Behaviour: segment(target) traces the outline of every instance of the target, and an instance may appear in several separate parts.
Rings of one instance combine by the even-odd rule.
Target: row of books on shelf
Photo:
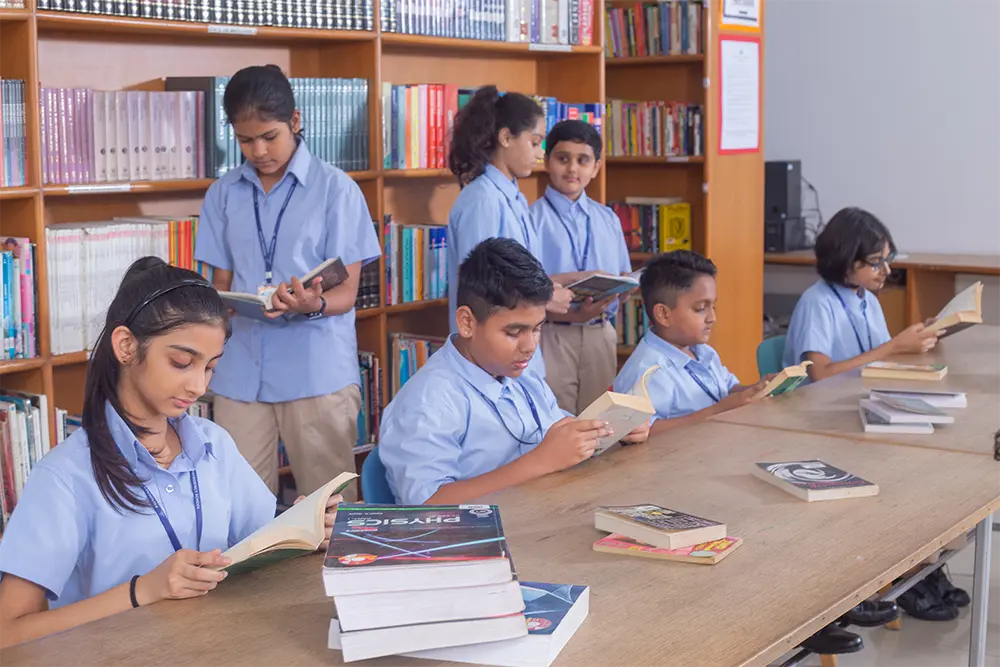
[[[696,0],[673,0],[669,2],[637,3],[632,6],[608,6],[605,15],[605,55],[609,58],[620,58],[668,55],[694,55],[702,53],[703,46],[702,25],[702,3]]]
[[[25,6],[22,0],[0,0],[0,9],[23,9]]]
[[[0,519],[4,528],[22,490],[32,468],[50,449],[48,398],[45,394],[5,390],[0,393],[0,479],[2,486],[0,497]]]
[[[678,197],[626,197],[625,202],[609,202],[609,206],[619,218],[628,249],[633,252],[657,253],[685,249],[689,250],[692,246],[691,204]]]
[[[614,318],[614,323],[617,335],[617,345],[632,346],[637,345],[648,328],[648,318],[639,295],[635,296],[620,305],[619,309]]]
[[[390,387],[390,400],[399,390],[426,362],[431,355],[444,346],[446,339],[438,337],[401,333],[392,333],[390,337],[390,349],[391,359],[390,372],[391,376]]]
[[[38,310],[38,277],[35,268],[37,260],[37,247],[26,238],[6,237],[3,242],[0,269],[2,276],[2,317],[0,321],[0,329],[3,339],[1,360],[33,358],[39,355],[38,331],[36,325],[36,314]]]
[[[488,41],[558,45],[591,45],[593,41],[594,0],[383,0],[380,4],[380,20],[383,32]]]
[[[425,300],[447,298],[447,230],[444,226],[422,225],[406,225],[394,222],[389,213],[385,216],[384,233],[386,288],[386,305],[395,305]]]
[[[26,157],[27,153],[26,134],[26,110],[24,81],[17,79],[0,79],[0,151],[2,158],[0,165],[0,187],[18,187],[26,184]]]
[[[38,0],[38,9],[160,20],[201,22],[222,26],[264,26],[340,30],[373,30],[374,9],[372,0],[228,0],[224,2],[220,0]]]
[[[704,107],[700,104],[677,102],[653,101],[631,101],[615,99],[608,101],[605,113],[605,126],[606,154],[611,157],[672,157],[704,155]]]

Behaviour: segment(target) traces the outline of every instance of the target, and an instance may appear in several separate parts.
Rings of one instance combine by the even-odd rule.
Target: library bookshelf
[[[717,320],[711,342],[727,365],[743,382],[757,379],[755,350],[762,338],[763,248],[763,152],[736,154],[718,153],[720,104],[718,55],[720,37],[746,35],[719,29],[720,2],[709,0],[702,10],[702,54],[605,58],[605,86],[607,99],[692,102],[703,105],[703,156],[651,157],[609,157],[606,161],[606,201],[624,201],[627,196],[658,197],[679,196],[691,204],[692,248],[712,259],[718,267],[718,299]],[[632,252],[633,266],[640,266],[652,257],[652,253]],[[607,7],[636,7],[634,0],[606,0]],[[619,345],[619,362],[623,362],[634,348]],[[758,34],[763,58],[764,28]]]
[[[449,83],[468,88],[491,83],[504,90],[551,96],[566,102],[603,102],[610,94],[704,100],[710,110],[705,132],[709,154],[715,139],[710,130],[714,95],[701,84],[716,68],[709,57],[653,59],[643,63],[606,62],[603,48],[604,2],[594,2],[594,45],[554,49],[528,45],[381,33],[376,3],[374,32],[258,27],[249,34],[214,30],[207,24],[40,11],[29,0],[27,9],[0,9],[0,77],[26,81],[28,183],[24,187],[0,189],[0,218],[3,236],[25,236],[38,245],[38,326],[41,353],[38,358],[0,362],[0,383],[6,388],[47,394],[50,406],[76,413],[82,408],[87,352],[51,355],[46,267],[45,228],[60,223],[105,220],[124,215],[188,215],[197,213],[210,180],[135,182],[117,191],[80,192],[78,188],[42,185],[39,104],[39,86],[159,90],[163,77],[228,75],[249,64],[278,64],[290,77],[355,77],[368,79],[369,170],[350,173],[363,192],[373,219],[381,221],[389,213],[398,223],[445,224],[459,187],[448,171],[436,169],[383,170],[381,84]],[[718,158],[669,161],[625,158],[611,160],[591,185],[589,195],[600,202],[630,194],[684,193],[695,209],[696,248],[710,252],[720,265],[720,350],[731,366],[748,377],[756,338],[760,337],[760,279],[747,277],[762,273],[761,242],[747,240],[762,234],[759,216],[763,166],[760,155],[740,159]],[[387,394],[391,334],[401,332],[441,337],[448,332],[446,299],[386,306],[384,258],[380,273],[380,307],[357,311],[358,349],[377,354],[386,373],[383,390]],[[548,183],[543,169],[519,183],[529,202],[538,198]],[[713,185],[708,196],[701,189],[707,180]],[[707,33],[717,39],[708,21]]]

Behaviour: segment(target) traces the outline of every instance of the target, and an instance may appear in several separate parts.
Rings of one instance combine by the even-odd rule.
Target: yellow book
[[[976,282],[951,299],[947,305],[939,312],[934,322],[927,327],[927,331],[942,331],[938,338],[944,338],[974,325],[983,323],[981,306],[983,286],[983,282]]]
[[[623,437],[656,414],[648,394],[646,383],[649,376],[658,369],[658,364],[649,368],[627,394],[607,391],[581,412],[578,418],[600,420],[607,422],[612,430],[612,435],[601,439],[593,455],[598,456],[615,444]]]
[[[912,364],[884,361],[870,362],[862,368],[861,374],[863,378],[934,381],[942,380],[947,373],[947,365]]]
[[[692,246],[691,239],[691,205],[686,202],[679,202],[660,207],[659,234],[659,244],[661,252],[668,252],[676,250],[690,250]]]

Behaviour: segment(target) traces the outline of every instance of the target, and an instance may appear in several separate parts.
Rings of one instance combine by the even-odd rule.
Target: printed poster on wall
[[[755,37],[720,36],[720,83],[719,87],[720,103],[719,154],[728,154],[760,151],[760,39]]]
[[[761,24],[761,6],[762,0],[721,0],[721,7],[720,28],[732,28],[759,32]]]

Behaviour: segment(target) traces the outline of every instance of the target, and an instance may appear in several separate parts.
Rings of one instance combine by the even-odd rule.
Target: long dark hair
[[[487,85],[478,89],[472,97],[456,116],[449,156],[449,168],[463,186],[482,174],[496,151],[498,134],[503,129],[507,129],[515,136],[533,127],[537,120],[544,116],[542,108],[530,97],[519,93],[501,94],[495,85]]]
[[[293,89],[289,80],[277,65],[270,64],[246,67],[236,72],[230,79],[224,92],[223,105],[228,121],[232,123],[247,118],[256,118],[266,121],[276,121],[286,123],[291,127],[291,119],[296,108]],[[296,136],[302,137],[301,126]]]
[[[847,277],[853,268],[855,262],[864,261],[867,256],[881,253],[887,243],[891,253],[896,253],[896,247],[890,231],[875,215],[866,210],[856,207],[848,207],[840,210],[831,218],[815,241],[814,251],[817,261],[817,271],[824,280],[830,283],[845,285]]]
[[[116,511],[135,511],[148,505],[148,501],[136,489],[142,482],[120,451],[112,435],[105,411],[105,405],[109,402],[135,435],[148,434],[149,430],[134,423],[123,409],[118,393],[121,365],[113,349],[112,334],[118,326],[126,326],[138,342],[137,359],[142,360],[149,340],[184,325],[205,324],[225,327],[227,340],[230,332],[228,317],[219,293],[200,274],[168,265],[158,257],[144,257],[135,261],[126,272],[116,295],[109,307],[105,325],[91,354],[87,372],[82,424],[88,439],[95,478],[102,495]]]

